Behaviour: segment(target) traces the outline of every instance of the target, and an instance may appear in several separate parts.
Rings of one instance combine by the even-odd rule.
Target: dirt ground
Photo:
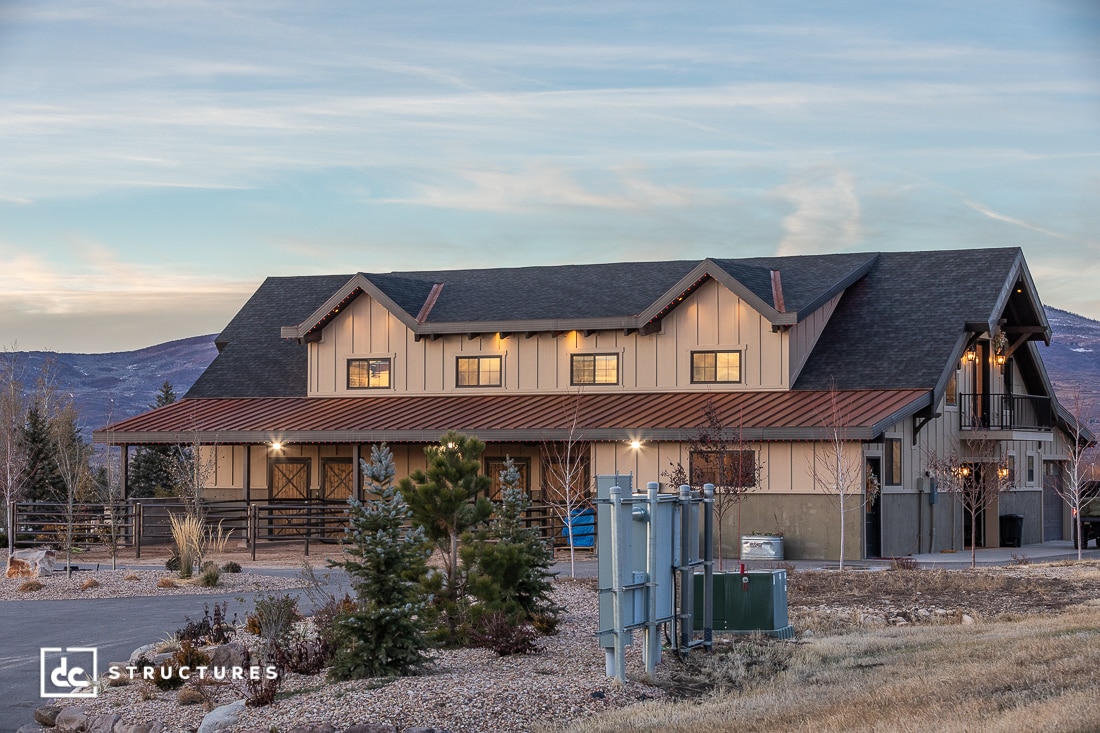
[[[946,609],[988,620],[1054,612],[1100,598],[1100,562],[1072,563],[1065,562],[960,570],[893,570],[833,572],[815,571],[788,572],[788,598],[791,606],[849,608],[889,611],[900,609]]]

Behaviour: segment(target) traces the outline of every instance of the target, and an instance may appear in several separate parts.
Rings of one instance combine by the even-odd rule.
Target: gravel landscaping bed
[[[296,577],[277,577],[246,572],[222,574],[217,585],[213,587],[201,587],[194,579],[185,581],[178,578],[178,574],[162,570],[117,570],[79,571],[66,578],[63,572],[40,578],[0,578],[0,601],[96,599],[145,596],[163,596],[265,592],[275,592],[303,586],[303,581]],[[20,590],[30,579],[43,585],[39,590]],[[175,587],[165,587],[170,581]]]
[[[412,726],[430,726],[455,732],[481,733],[534,730],[544,723],[560,723],[665,695],[660,689],[635,681],[619,686],[605,676],[603,654],[593,634],[598,625],[597,596],[593,582],[561,580],[555,583],[554,598],[565,610],[558,634],[540,639],[538,653],[503,658],[482,649],[439,650],[432,653],[432,664],[418,677],[330,683],[323,674],[314,676],[288,675],[273,706],[247,709],[227,731],[288,730],[306,723],[329,723],[341,731],[356,723],[376,723],[396,726],[399,730]],[[138,682],[104,689],[96,699],[76,702],[90,715],[118,713],[126,723],[162,721],[166,731],[195,732],[206,713],[203,704],[178,705],[178,692],[160,692],[148,682]],[[209,687],[206,708],[223,705],[243,697],[243,688],[237,683]],[[630,647],[632,672],[640,672],[639,644]]]

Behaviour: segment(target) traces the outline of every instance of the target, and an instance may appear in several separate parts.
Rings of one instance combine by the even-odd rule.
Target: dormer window
[[[349,389],[366,389],[387,388],[391,387],[391,358],[366,358],[364,359],[349,359],[347,363],[347,383]]]
[[[691,382],[696,383],[741,383],[741,351],[692,351],[691,356]]]
[[[456,386],[461,387],[502,387],[502,371],[501,364],[503,359],[499,356],[475,356],[473,357],[457,357],[457,365]]]
[[[574,354],[571,358],[571,385],[613,385],[618,384],[619,380],[618,368],[619,354]]]

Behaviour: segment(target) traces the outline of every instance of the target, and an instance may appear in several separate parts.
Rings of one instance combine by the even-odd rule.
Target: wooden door
[[[269,477],[269,496],[272,503],[284,502],[288,503],[305,504],[308,498],[310,467],[310,459],[274,459],[271,465]],[[301,512],[297,509],[289,509],[285,512],[273,511],[269,532],[273,535],[290,535],[298,533],[291,525],[299,523],[300,519],[290,516]],[[279,519],[280,514],[288,515],[286,519]]]

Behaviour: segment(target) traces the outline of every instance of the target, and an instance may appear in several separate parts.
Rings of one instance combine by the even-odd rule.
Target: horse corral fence
[[[173,542],[170,516],[187,514],[187,506],[178,500],[148,498],[115,504],[36,502],[16,502],[8,506],[8,527],[13,529],[15,547],[48,545],[62,547],[69,542],[75,545],[110,545],[134,547],[136,557],[140,558],[143,545],[159,545]],[[341,501],[281,502],[201,501],[198,508],[211,535],[226,537],[231,542],[246,542],[255,561],[258,546],[266,542],[294,542],[303,544],[304,554],[309,554],[311,544],[340,542],[348,525],[348,503]],[[558,510],[547,503],[529,506],[524,518],[525,524],[536,529],[543,541],[557,545],[568,545],[568,537]],[[584,527],[586,537],[591,537],[595,527]],[[574,546],[580,545],[580,530],[578,526]]]

